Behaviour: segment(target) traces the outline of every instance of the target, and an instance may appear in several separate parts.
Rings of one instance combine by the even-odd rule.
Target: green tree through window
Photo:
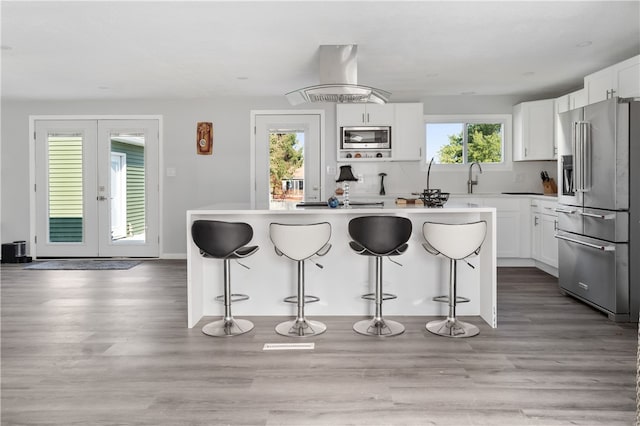
[[[467,127],[467,143],[468,149],[467,162],[498,163],[502,161],[502,124],[469,124]]]
[[[274,197],[282,193],[282,181],[293,177],[294,172],[303,165],[303,147],[297,145],[296,133],[270,133],[270,178],[271,192]]]

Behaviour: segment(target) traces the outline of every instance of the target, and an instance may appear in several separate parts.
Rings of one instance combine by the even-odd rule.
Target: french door
[[[154,119],[106,120],[35,120],[36,233],[35,240],[37,257],[159,257],[159,163],[159,121]]]
[[[303,150],[304,166],[300,168],[303,175],[302,183],[297,179],[293,182],[296,188],[303,187],[303,201],[320,201],[322,196],[322,136],[321,132],[323,121],[321,114],[301,113],[291,113],[258,112],[253,113],[254,131],[252,148],[253,156],[251,199],[253,207],[259,209],[275,209],[272,197],[272,181],[273,177],[270,173],[270,141],[273,134],[298,134],[303,141]]]

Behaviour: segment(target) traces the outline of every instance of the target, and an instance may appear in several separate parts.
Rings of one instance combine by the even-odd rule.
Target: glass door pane
[[[304,199],[304,132],[275,130],[270,132],[269,136],[270,148],[270,186],[269,209],[274,210],[291,208]]]
[[[110,211],[111,241],[118,244],[129,243],[142,243],[146,242],[145,181],[145,133],[121,132],[111,132],[109,139],[111,164],[110,175],[110,199],[111,207]]]
[[[54,243],[68,242],[77,243],[84,241],[83,206],[83,139],[80,133],[49,133],[47,137],[48,153],[48,241]]]

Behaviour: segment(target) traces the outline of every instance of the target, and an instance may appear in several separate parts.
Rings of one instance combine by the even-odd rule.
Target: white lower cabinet
[[[556,203],[551,201],[534,199],[531,203],[531,257],[535,260],[546,264],[554,268],[558,268],[558,244],[555,235],[557,227],[557,214],[555,211]]]

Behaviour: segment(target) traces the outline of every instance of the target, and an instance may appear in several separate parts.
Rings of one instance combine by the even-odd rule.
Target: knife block
[[[554,179],[550,178],[548,181],[544,181],[543,184],[543,193],[546,195],[557,195],[557,186]]]

